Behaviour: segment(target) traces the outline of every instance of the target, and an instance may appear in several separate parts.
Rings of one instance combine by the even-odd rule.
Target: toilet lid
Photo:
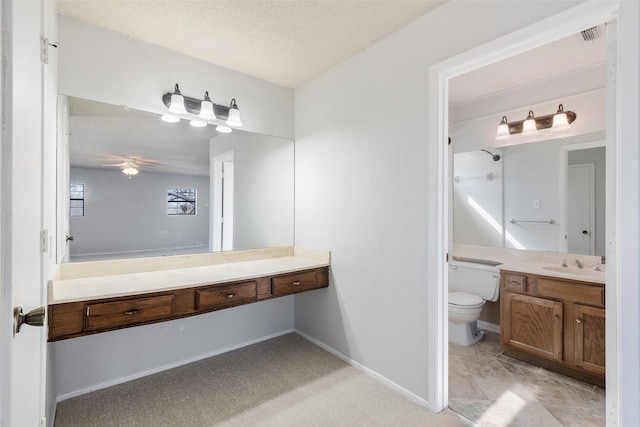
[[[474,295],[462,292],[450,292],[449,295],[449,304],[468,307],[481,305],[485,302],[480,296]]]

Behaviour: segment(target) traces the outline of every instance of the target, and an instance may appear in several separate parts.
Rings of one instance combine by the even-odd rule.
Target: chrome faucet
[[[584,266],[583,265],[577,258],[575,261],[576,266],[580,269],[583,269]]]

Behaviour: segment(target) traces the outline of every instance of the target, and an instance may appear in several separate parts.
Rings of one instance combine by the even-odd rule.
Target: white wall
[[[59,17],[59,93],[116,105],[127,105],[133,108],[156,112],[165,112],[160,96],[172,89],[178,82],[184,95],[198,97],[208,90],[214,102],[226,102],[235,96],[241,111],[245,130],[288,138],[293,138],[293,90],[285,88],[214,65],[63,17]],[[53,370],[56,394],[65,393],[168,365],[225,349],[229,346],[248,342],[289,330],[293,327],[293,298],[285,297],[207,315],[98,335],[94,337],[65,340],[49,346],[53,359],[48,369]]]
[[[293,296],[288,296],[173,321],[103,333],[51,343],[48,348],[56,354],[56,364],[54,368],[55,394],[64,398],[86,393],[98,388],[129,380],[155,371],[219,353],[231,348],[291,330],[293,320]]]
[[[454,140],[453,145],[455,152],[461,152],[490,147],[502,147],[525,144],[559,138],[568,138],[603,131],[605,127],[605,90],[601,88],[590,92],[559,98],[552,98],[536,104],[518,108],[514,107],[491,115],[486,115],[485,111],[475,111],[478,116],[455,122]],[[569,129],[561,131],[542,130],[531,136],[526,136],[519,134],[505,140],[496,140],[495,135],[500,118],[506,114],[510,121],[517,121],[526,118],[528,111],[532,110],[540,116],[555,113],[560,103],[564,105],[566,111],[572,110],[578,116]],[[519,104],[523,102],[522,98],[517,98],[514,91],[506,91],[501,100],[497,97],[491,97],[503,105],[509,102],[513,104]],[[605,83],[603,75],[602,86]],[[470,111],[466,111],[467,116]]]
[[[453,216],[453,242],[465,244],[498,247],[504,247],[503,201],[503,166],[504,158],[501,151],[493,148],[490,153],[501,156],[500,160],[496,161],[487,152],[478,150],[454,154],[453,183],[453,200],[452,204]]]
[[[437,243],[437,237],[427,234],[429,206],[437,205],[437,194],[429,193],[428,171],[438,166],[428,156],[428,82],[429,66],[569,7],[575,2],[450,2],[332,69],[296,90],[296,244],[332,250],[332,271],[330,287],[323,293],[296,296],[296,328],[388,379],[423,400],[427,398],[428,356],[427,288],[439,285],[427,280],[427,254]]]
[[[277,245],[292,246],[294,242],[294,142],[286,139],[242,132],[234,132],[229,134],[221,134],[212,139],[210,152],[212,159],[233,149],[234,155],[234,249],[249,249]]]
[[[164,48],[142,42],[59,15],[59,93],[115,105],[126,105],[132,108],[159,113],[167,112],[162,100],[162,95],[172,91],[177,82],[183,95],[200,99],[208,89],[212,102],[222,105],[228,105],[232,97],[236,99],[242,116],[243,130],[293,139],[293,90],[209,63],[179,54]]]
[[[70,182],[84,184],[84,216],[70,218],[70,231],[74,238],[70,245],[72,261],[81,261],[83,256],[101,254],[115,256],[119,253],[123,256],[131,255],[135,256],[135,252],[155,251],[162,250],[164,255],[173,255],[172,249],[207,247],[209,236],[209,177],[153,173],[143,168],[138,175],[128,178],[118,169],[70,168]],[[196,215],[167,215],[167,188],[195,188],[197,193],[196,200]]]
[[[560,236],[564,220],[561,216],[560,199],[562,180],[560,174],[560,153],[558,140],[553,140],[504,148],[504,206],[506,236],[505,247],[532,250],[561,251],[561,243]],[[511,219],[526,221],[554,220],[554,224],[538,223],[510,223]],[[541,202],[538,208],[534,207],[534,200]]]

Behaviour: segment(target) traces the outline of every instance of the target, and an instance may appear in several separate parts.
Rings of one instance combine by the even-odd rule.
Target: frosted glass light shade
[[[210,101],[205,100],[201,102],[201,107],[200,112],[198,116],[203,119],[208,120],[213,120],[217,118],[214,112],[213,107],[213,103]]]
[[[206,127],[207,125],[207,123],[197,120],[191,120],[189,124],[193,127],[199,128]]]
[[[510,134],[509,127],[506,116],[503,116],[502,120],[498,126],[497,131],[495,138],[496,140],[500,140],[509,139],[511,135]]]
[[[242,127],[242,123],[240,117],[240,113],[236,103],[236,99],[232,99],[229,111],[229,115],[226,124],[230,126],[241,127]]]
[[[173,93],[171,96],[171,100],[170,104],[169,111],[176,114],[186,114],[187,112],[185,108],[184,102],[184,98],[179,92],[177,93]]]
[[[205,92],[205,96],[203,101],[201,101],[199,117],[206,120],[214,120],[217,118],[214,111],[214,106],[212,102],[209,97],[208,91]]]
[[[231,133],[232,131],[232,129],[226,126],[220,125],[219,124],[216,128],[216,131],[220,133]]]
[[[527,118],[523,123],[523,127],[522,134],[525,135],[531,135],[537,133],[537,129],[535,120],[532,111],[529,111],[529,114]]]
[[[563,106],[564,105],[560,104],[557,112],[553,117],[552,126],[551,130],[561,130],[569,128],[570,126],[567,115],[563,110]]]

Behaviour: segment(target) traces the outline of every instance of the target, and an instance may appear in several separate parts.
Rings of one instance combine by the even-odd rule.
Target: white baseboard
[[[181,366],[241,348],[254,344],[281,336],[296,331],[293,329],[288,329],[269,335],[265,336],[249,341],[225,347],[206,353],[184,359],[154,368],[104,382],[80,389],[65,393],[56,396],[56,403],[85,394],[130,381],[170,369]]]
[[[376,380],[387,386],[421,406],[429,409],[429,402],[422,398],[385,377],[359,363],[334,349],[323,342],[311,337],[298,329],[294,329],[294,332],[328,352],[337,357]]]
[[[478,328],[499,334],[500,334],[500,326],[495,324],[480,320],[478,320],[477,323]]]

